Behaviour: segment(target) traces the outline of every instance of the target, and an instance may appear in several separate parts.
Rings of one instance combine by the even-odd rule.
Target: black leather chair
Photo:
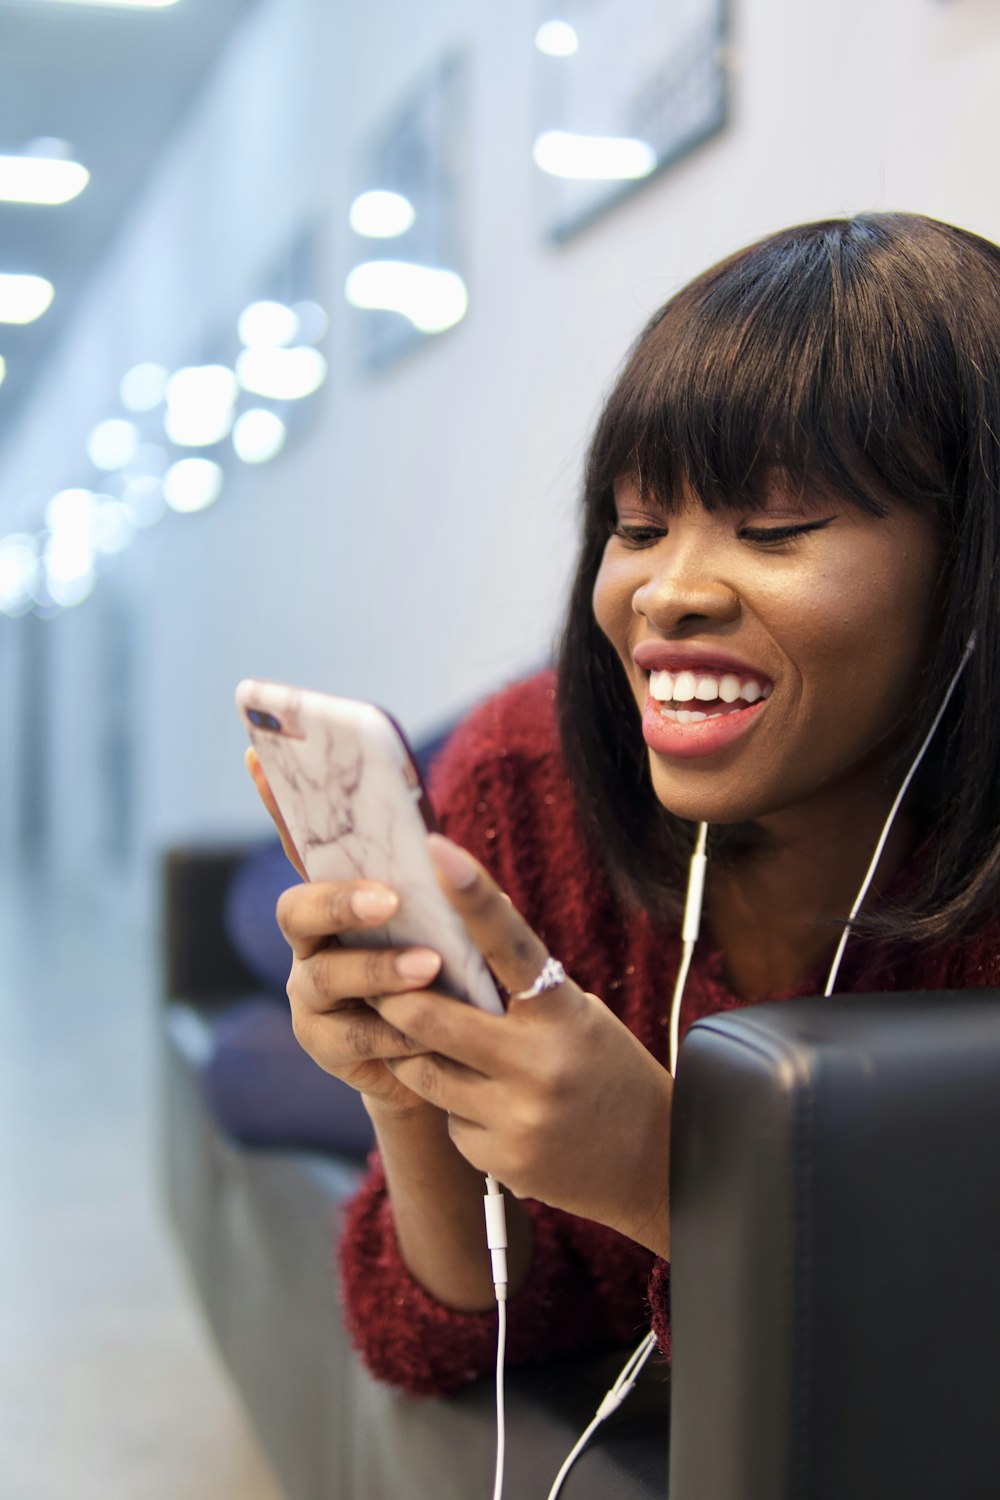
[[[670,1477],[671,1500],[995,1500],[1000,1494],[1000,992],[982,991],[819,998],[760,1006],[702,1021],[688,1035],[679,1062],[672,1145],[672,1325],[674,1345]]]

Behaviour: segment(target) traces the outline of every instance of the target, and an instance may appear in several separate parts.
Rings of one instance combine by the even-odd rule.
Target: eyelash
[[[739,539],[748,541],[755,546],[774,547],[796,539],[808,533],[820,530],[828,526],[835,517],[829,517],[822,520],[778,527],[756,528],[743,528],[738,534]],[[612,528],[612,534],[635,551],[654,545],[667,534],[663,528],[643,527],[618,524]]]

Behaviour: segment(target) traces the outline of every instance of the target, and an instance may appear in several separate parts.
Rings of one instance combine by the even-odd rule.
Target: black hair
[[[868,930],[919,940],[952,936],[994,914],[1000,877],[1000,282],[1000,248],[974,234],[919,215],[875,213],[793,227],[738,252],[694,280],[655,314],[635,344],[598,420],[585,469],[582,546],[560,648],[558,701],[563,749],[585,829],[621,891],[658,917],[679,909],[694,830],[661,807],[653,791],[637,705],[615,651],[595,621],[591,597],[604,548],[615,522],[613,482],[633,474],[667,511],[690,489],[708,510],[758,507],[778,474],[792,485],[835,492],[875,517],[899,502],[937,516],[945,539],[940,623],[922,682],[921,704],[899,756],[904,766],[921,743],[973,630],[977,644],[910,798],[923,833],[933,830],[933,853],[904,904],[877,909]],[[721,856],[738,857],[751,831],[712,829],[713,844]]]

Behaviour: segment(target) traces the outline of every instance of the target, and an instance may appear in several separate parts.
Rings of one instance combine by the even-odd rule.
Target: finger
[[[276,908],[276,919],[283,934],[297,957],[308,958],[331,937],[352,930],[376,927],[388,920],[398,908],[399,900],[395,892],[378,882],[358,881],[354,882],[320,882],[289,888],[279,898]]]
[[[293,1028],[297,1041],[326,1071],[337,1073],[362,1063],[412,1056],[419,1050],[409,1038],[399,1032],[365,1004],[360,1003],[331,1014],[322,1015],[293,1005]]]
[[[397,1080],[412,1092],[451,1115],[460,1117],[466,1124],[483,1125],[489,1113],[490,1083],[448,1058],[430,1053],[421,1053],[416,1056],[385,1058],[386,1066]]]
[[[277,830],[285,855],[304,881],[309,879],[283,817],[278,807],[255,749],[251,745],[245,752],[245,763],[259,795]]]
[[[505,1017],[492,1015],[432,990],[412,989],[395,993],[385,992],[370,1001],[387,1023],[406,1035],[422,1051],[435,1054],[484,1077],[493,1076],[504,1067],[510,1030]]]
[[[530,987],[537,978],[548,956],[545,946],[478,862],[468,853],[440,835],[430,834],[428,847],[441,884],[453,906],[463,919],[471,936],[502,985],[512,994]]]
[[[290,996],[316,1012],[328,1012],[343,1006],[345,1001],[373,1000],[386,994],[395,994],[430,984],[440,971],[441,957],[429,949],[373,949],[335,946],[321,949],[297,966],[289,986]]]

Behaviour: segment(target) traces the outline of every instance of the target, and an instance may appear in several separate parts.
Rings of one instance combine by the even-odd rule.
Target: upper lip
[[[650,640],[646,640],[637,644],[632,653],[635,664],[645,672],[666,671],[676,673],[683,671],[700,672],[711,675],[732,674],[742,678],[751,677],[762,683],[772,683],[771,677],[760,669],[730,654],[709,646]]]

